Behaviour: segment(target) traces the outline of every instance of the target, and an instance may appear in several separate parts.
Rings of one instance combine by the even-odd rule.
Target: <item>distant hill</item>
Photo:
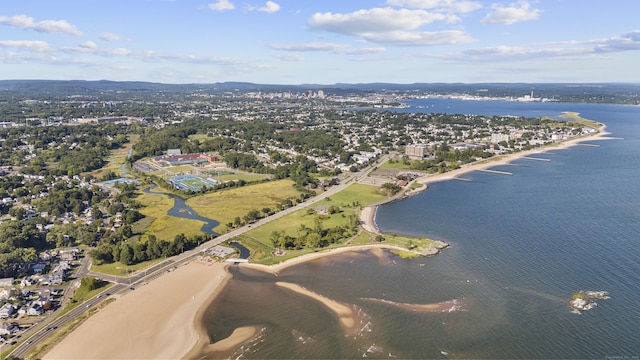
[[[97,95],[107,92],[164,92],[181,93],[185,92],[274,91],[291,91],[298,92],[310,90],[331,90],[335,92],[352,91],[375,92],[385,91],[394,92],[415,92],[444,94],[459,93],[488,96],[521,96],[534,91],[536,96],[560,99],[564,101],[581,101],[608,102],[615,98],[625,98],[625,103],[634,103],[633,100],[640,99],[640,84],[610,83],[596,83],[592,84],[582,83],[421,83],[405,84],[383,83],[360,83],[356,84],[340,83],[330,85],[314,84],[285,85],[269,84],[258,84],[246,82],[228,82],[193,84],[170,84],[134,81],[113,81],[103,80],[95,81],[73,80],[0,80],[0,91],[13,92],[25,94],[80,95]]]

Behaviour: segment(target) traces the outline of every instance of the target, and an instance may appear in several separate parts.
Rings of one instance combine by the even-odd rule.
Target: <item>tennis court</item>
[[[197,176],[179,176],[166,180],[180,190],[187,190],[198,191],[205,187],[212,187],[216,185],[216,181],[204,178]]]

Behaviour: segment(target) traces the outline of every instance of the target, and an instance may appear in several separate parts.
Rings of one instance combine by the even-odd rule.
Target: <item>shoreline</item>
[[[566,149],[570,147],[575,146],[582,142],[598,140],[608,140],[607,135],[611,135],[606,130],[606,125],[602,124],[597,130],[598,132],[589,136],[576,137],[556,143],[550,144],[543,147],[509,154],[501,155],[474,163],[469,164],[458,169],[439,174],[429,174],[418,178],[414,181],[418,183],[423,187],[408,191],[399,196],[394,197],[382,202],[368,206],[362,209],[360,218],[363,228],[368,231],[377,234],[381,234],[376,223],[376,215],[378,206],[418,194],[428,189],[428,185],[433,183],[452,180],[466,173],[478,170],[483,170],[492,167],[510,164],[512,162],[519,159],[536,154],[541,154],[551,150],[555,150]]]
[[[398,246],[380,243],[378,244],[371,244],[347,246],[339,247],[306,254],[285,260],[277,264],[270,265],[266,265],[251,263],[238,264],[243,268],[247,268],[265,272],[278,276],[278,272],[290,267],[314,260],[348,252],[353,252],[378,249],[399,250],[406,251],[406,248]]]
[[[259,336],[261,332],[260,327],[244,327],[235,329],[229,337],[211,343],[203,321],[205,312],[220,294],[232,277],[228,271],[228,264],[198,260],[194,260],[170,273],[119,298],[96,313],[65,338],[42,358],[47,359],[161,358],[193,358],[213,352],[227,352]],[[424,186],[408,192],[403,196],[411,196],[427,189],[430,183],[449,180],[468,172],[506,164],[526,156],[543,153],[549,150],[564,149],[585,141],[606,140],[606,125],[602,125],[596,134],[571,139],[545,147],[496,157],[442,174],[423,176],[415,181]],[[384,244],[368,244],[353,246],[345,246],[299,256],[274,265],[242,264],[238,266],[264,271],[278,276],[278,271],[313,260],[342,253],[378,249],[407,250],[402,247]],[[376,211],[379,204],[362,208],[361,219],[363,228],[371,233],[380,234],[376,224]],[[314,295],[292,285],[283,287],[321,302],[330,308],[323,297]],[[343,320],[342,325],[347,329],[351,327],[349,316],[344,317],[344,308],[333,306],[332,312]],[[441,310],[432,304],[427,307],[419,307],[421,311]],[[394,201],[400,198],[392,198],[387,201]],[[405,306],[417,304],[400,304]]]

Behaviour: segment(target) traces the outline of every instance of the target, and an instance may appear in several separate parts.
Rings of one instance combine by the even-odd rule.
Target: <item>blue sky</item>
[[[471,0],[132,0],[2,0],[0,11],[0,79],[39,79],[128,80],[173,83],[208,83],[228,81],[243,81],[274,84],[391,82],[396,83],[437,82],[640,82],[640,2],[633,0],[586,1],[578,0],[479,1]]]

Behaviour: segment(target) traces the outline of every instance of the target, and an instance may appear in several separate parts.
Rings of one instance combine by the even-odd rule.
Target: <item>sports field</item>
[[[187,190],[198,191],[205,187],[212,187],[216,185],[215,181],[197,176],[178,176],[167,180],[167,181],[181,190]]]

